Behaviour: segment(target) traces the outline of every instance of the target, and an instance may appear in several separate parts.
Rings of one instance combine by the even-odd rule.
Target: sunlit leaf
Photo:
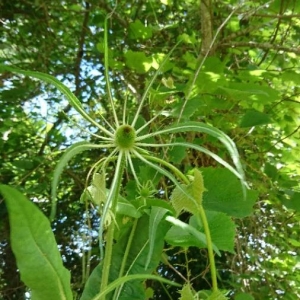
[[[246,199],[244,198],[243,191],[241,187],[238,183],[238,179],[225,168],[201,168],[202,174],[204,178],[205,182],[205,186],[207,190],[203,195],[203,205],[206,210],[218,211],[223,212],[231,216],[242,218],[251,214],[253,210],[253,206],[257,198],[258,194],[256,191],[251,190],[247,190],[247,195]]]
[[[147,57],[144,52],[136,52],[129,50],[124,54],[126,61],[126,65],[141,74],[146,73],[151,67],[152,63],[152,59],[151,57]]]
[[[144,26],[140,20],[136,20],[132,23],[130,23],[129,28],[129,37],[132,39],[144,39],[144,40],[148,39],[152,37],[152,31],[151,27],[148,27]]]

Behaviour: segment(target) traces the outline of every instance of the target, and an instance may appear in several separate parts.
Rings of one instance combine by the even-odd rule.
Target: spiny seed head
[[[122,125],[116,130],[115,135],[115,142],[116,144],[120,149],[127,150],[133,147],[135,142],[136,134],[135,129],[129,125],[125,124],[126,125]]]

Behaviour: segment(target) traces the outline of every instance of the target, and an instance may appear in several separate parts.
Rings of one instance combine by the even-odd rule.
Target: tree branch
[[[80,92],[80,82],[81,82],[80,78],[81,64],[84,53],[84,46],[86,35],[87,26],[89,18],[90,12],[90,4],[87,2],[85,2],[85,10],[80,37],[79,37],[77,54],[75,62],[75,89],[74,93],[77,97],[78,96]],[[51,136],[58,126],[60,125],[64,118],[62,117],[58,117],[56,121],[54,122],[52,127],[46,135],[45,139],[39,150],[38,155],[42,155],[46,146],[49,142]],[[66,105],[62,111],[63,112],[62,116],[63,116],[69,112],[72,106],[70,104]]]
[[[201,52],[202,54],[206,54],[210,51],[210,56],[213,52],[213,50],[211,46],[213,38],[213,30],[212,9],[212,5],[211,0],[202,0],[201,3],[200,7],[201,21],[201,37],[202,41]]]
[[[263,43],[253,42],[249,41],[251,42],[225,42],[218,44],[218,47],[227,47],[236,48],[243,47],[256,48],[266,50],[272,50],[288,52],[298,54],[300,54],[300,47],[296,48],[283,46],[279,45],[276,45],[268,43]]]

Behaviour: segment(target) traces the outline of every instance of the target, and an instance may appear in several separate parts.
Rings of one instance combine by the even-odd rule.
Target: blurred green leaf
[[[148,27],[144,26],[140,20],[136,20],[132,23],[130,23],[129,28],[129,37],[132,39],[144,39],[144,40],[148,39],[152,37],[152,31],[151,27]]]
[[[152,58],[146,56],[144,52],[138,52],[130,50],[129,50],[123,55],[125,56],[126,64],[127,66],[141,74],[148,72],[152,65]]]
[[[246,113],[242,118],[240,125],[240,127],[250,127],[255,126],[268,124],[272,123],[272,122],[271,118],[267,114],[254,110],[250,110],[246,112]]]
[[[300,193],[298,192],[294,192],[291,198],[287,200],[288,199],[281,200],[281,201],[288,209],[297,210],[295,211],[300,212]]]

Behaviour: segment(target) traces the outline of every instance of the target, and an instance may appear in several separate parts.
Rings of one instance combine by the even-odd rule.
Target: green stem
[[[217,291],[218,290],[217,279],[217,274],[216,269],[214,256],[213,247],[210,231],[208,223],[206,216],[205,211],[202,205],[200,205],[199,210],[199,215],[196,216],[198,219],[200,215],[200,217],[203,225],[204,231],[206,237],[207,243],[208,256],[210,264],[211,277],[212,283],[212,289],[213,291]]]
[[[115,175],[111,187],[111,193],[107,200],[108,202],[106,206],[108,209],[104,209],[102,217],[104,219],[109,210],[114,217],[115,216],[119,192],[120,190],[122,178],[125,166],[125,157],[123,152],[120,152],[119,155],[115,172]],[[108,228],[107,233],[105,252],[103,263],[102,276],[101,281],[100,292],[104,292],[108,284],[110,269],[111,265],[113,242],[115,226],[115,222],[113,219]],[[105,300],[105,295],[100,299]],[[109,202],[111,202],[111,207],[109,203]]]
[[[186,184],[189,184],[190,182],[186,176],[179,170],[171,164],[164,160],[154,156],[146,155],[143,154],[143,157],[149,160],[151,160],[160,163],[160,164],[165,166],[171,170],[175,176],[180,179],[180,180]]]
[[[121,266],[119,273],[119,278],[123,276],[127,260],[133,239],[137,225],[138,221],[138,219],[135,219],[128,240],[123,258]],[[116,289],[114,295],[113,299],[118,299],[120,292],[123,286],[123,284],[118,288]]]
[[[218,290],[217,281],[217,276],[215,262],[214,257],[213,246],[209,227],[205,212],[205,211],[202,205],[200,205],[199,210],[199,215],[195,217],[199,218],[200,216],[203,226],[205,235],[206,235],[208,254],[209,259],[210,263],[212,286],[213,291],[217,291]],[[153,161],[158,162],[167,167],[179,178],[186,184],[190,183],[189,179],[179,170],[175,167],[167,162],[161,159],[152,156],[144,155],[142,155],[146,158]]]

